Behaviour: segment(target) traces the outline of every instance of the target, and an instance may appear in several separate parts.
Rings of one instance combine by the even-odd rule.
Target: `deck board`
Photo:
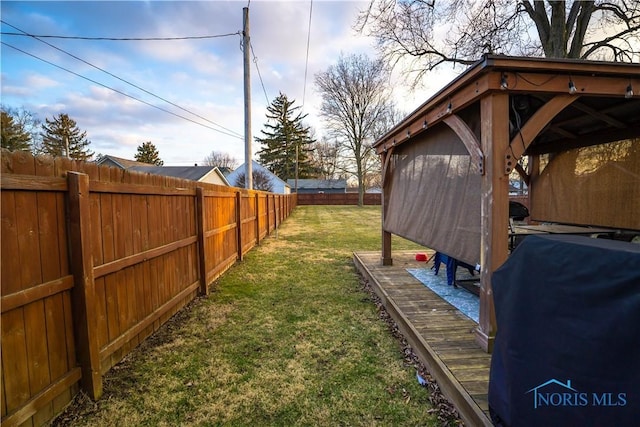
[[[414,253],[404,252],[394,253],[394,261],[392,266],[383,266],[379,252],[363,252],[354,254],[354,260],[357,268],[368,280],[418,356],[436,380],[444,394],[456,407],[466,425],[477,426],[491,426],[487,401],[490,361],[490,354],[485,353],[476,342],[474,332],[477,324],[440,297],[407,272],[407,268],[422,268],[425,264],[414,261]]]

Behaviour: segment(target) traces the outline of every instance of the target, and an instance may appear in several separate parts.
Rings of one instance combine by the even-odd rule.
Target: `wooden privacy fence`
[[[358,205],[358,193],[299,193],[297,196],[297,205]],[[364,205],[381,205],[381,193],[364,193]]]
[[[60,158],[35,158],[27,153],[9,153],[3,150],[1,173],[1,296],[2,426],[46,424],[69,403],[81,387],[95,400],[102,394],[102,375],[198,294],[206,294],[211,283],[287,218],[297,203],[294,195],[280,195],[205,184],[162,176],[141,174]]]

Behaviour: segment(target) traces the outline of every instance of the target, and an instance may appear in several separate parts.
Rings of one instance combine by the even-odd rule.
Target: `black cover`
[[[489,392],[489,404],[496,426],[640,426],[640,245],[631,243],[576,236],[528,236],[492,276],[497,325],[497,331],[491,365]]]
[[[523,220],[530,215],[527,207],[521,203],[516,201],[509,201],[509,217],[521,222]]]

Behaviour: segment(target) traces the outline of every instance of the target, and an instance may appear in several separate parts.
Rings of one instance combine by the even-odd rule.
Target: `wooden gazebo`
[[[515,169],[528,185],[530,218],[535,221],[640,231],[640,65],[632,64],[570,60],[554,60],[487,55],[412,113],[374,144],[383,164],[383,187],[382,264],[392,264],[391,235],[396,234],[472,264],[480,263],[480,317],[475,339],[485,351],[491,352],[496,328],[490,275],[507,259],[509,252],[509,176]],[[528,164],[524,168],[522,158],[527,156]]]

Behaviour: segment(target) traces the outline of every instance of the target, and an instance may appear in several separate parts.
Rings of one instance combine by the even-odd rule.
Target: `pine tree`
[[[284,180],[296,178],[296,149],[297,153],[298,176],[301,179],[315,177],[315,171],[311,161],[310,154],[313,150],[314,139],[310,136],[310,129],[301,122],[306,116],[299,111],[300,107],[293,107],[295,100],[289,100],[285,94],[281,93],[267,108],[267,117],[268,121],[265,125],[265,129],[261,131],[264,137],[260,138],[256,137],[256,141],[264,147],[258,152],[260,163],[280,178]]]
[[[158,166],[162,166],[164,162],[159,157],[159,153],[156,147],[151,141],[148,141],[143,143],[137,147],[137,152],[134,156],[137,162],[142,162],[152,164]]]
[[[67,156],[70,158],[78,160],[90,160],[94,153],[87,148],[91,143],[86,136],[86,131],[80,131],[75,120],[71,119],[67,114],[62,113],[50,120],[45,118],[45,122],[42,126],[43,132],[42,147],[42,151],[46,154],[54,156]]]
[[[13,116],[3,110],[1,113],[1,147],[14,151],[16,150],[31,151],[31,137],[21,124],[15,121]]]

